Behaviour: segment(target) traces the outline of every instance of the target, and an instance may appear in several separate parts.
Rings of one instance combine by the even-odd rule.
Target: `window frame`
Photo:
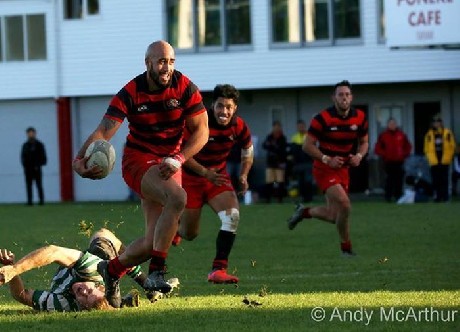
[[[0,16],[0,63],[36,62],[43,61],[48,61],[49,52],[48,47],[48,39],[46,27],[47,27],[47,17],[46,13],[39,12],[37,13],[31,13],[16,15],[6,15]],[[16,59],[12,60],[7,60],[7,51],[6,24],[6,17],[15,17],[13,16],[21,17],[22,22],[23,36],[22,42],[23,48],[23,59],[19,60]],[[30,59],[29,53],[29,38],[28,25],[27,21],[29,16],[43,16],[44,22],[45,59]]]
[[[276,42],[273,38],[273,31],[274,27],[272,17],[273,9],[272,0],[269,0],[269,21],[270,26],[269,31],[270,35],[269,39],[270,43],[270,48],[274,49],[285,48],[308,48],[330,46],[336,46],[359,45],[363,44],[363,9],[362,11],[363,0],[358,0],[359,8],[360,32],[360,37],[340,38],[336,38],[334,28],[335,30],[335,24],[334,20],[335,11],[334,0],[327,0],[328,8],[328,20],[329,38],[321,40],[309,41],[305,41],[305,9],[304,0],[297,0],[300,16],[299,23],[300,37],[301,37],[299,42]]]
[[[23,22],[25,34],[24,32],[25,53],[27,54],[27,59],[23,61],[33,61],[31,62],[40,61],[47,61],[48,59],[48,38],[46,29],[47,23],[46,18],[46,14],[44,13],[31,13],[24,15]],[[44,58],[30,59],[29,44],[28,17],[31,16],[43,16],[44,38],[44,46],[45,56]]]
[[[99,10],[97,14],[89,14],[88,11],[88,0],[82,0],[82,13],[81,17],[73,17],[67,18],[66,19],[64,10],[66,7],[64,2],[69,1],[69,0],[63,0],[60,2],[62,7],[61,6],[62,19],[63,21],[68,22],[83,20],[88,20],[99,19],[101,16],[101,4],[102,4],[101,0],[97,0],[98,2],[98,6]]]
[[[194,25],[193,27],[194,31],[193,35],[194,37],[193,43],[198,51],[213,52],[219,52],[225,50],[225,44],[227,34],[226,33],[226,27],[223,25],[226,23],[225,14],[225,0],[219,0],[219,8],[220,18],[219,23],[221,31],[221,41],[220,45],[204,46],[200,46],[199,37],[199,14],[198,5],[196,1],[192,1],[192,12],[194,17],[193,21]]]
[[[28,53],[26,39],[27,33],[25,23],[24,14],[11,14],[13,15],[8,15],[2,16],[4,23],[4,37],[5,35],[4,42],[4,51],[5,53],[4,62],[12,63],[13,62],[23,62],[28,61]],[[22,28],[22,38],[23,58],[21,59],[8,59],[7,34],[7,18],[9,17],[19,17],[21,18]]]
[[[304,21],[305,21],[305,15],[304,0],[300,0],[301,4],[300,3],[301,9],[301,18],[300,23],[302,31],[301,47],[315,47],[332,46],[334,42],[334,26],[333,22],[334,18],[334,9],[332,4],[333,0],[327,0],[328,10],[328,22],[329,38],[321,40],[310,41],[306,41]]]
[[[221,32],[221,45],[205,46],[199,46],[199,29],[198,8],[198,4],[197,0],[192,0],[192,27],[193,31],[192,35],[193,40],[192,42],[193,46],[189,48],[180,48],[173,45],[176,53],[186,54],[189,53],[207,53],[231,51],[238,51],[253,50],[253,31],[252,18],[253,8],[251,0],[248,1],[249,5],[249,20],[250,44],[228,44],[227,38],[228,36],[226,8],[226,0],[219,0],[220,19],[219,21]],[[163,2],[165,17],[164,23],[165,39],[168,40],[170,25],[170,19],[168,15],[168,0],[164,0]]]
[[[385,27],[385,32],[386,30],[386,23],[387,22],[383,21],[384,27],[382,27],[382,22],[381,22],[385,17],[384,18],[385,12],[385,0],[378,0],[377,5],[377,42],[380,44],[386,44],[386,37],[383,33]]]

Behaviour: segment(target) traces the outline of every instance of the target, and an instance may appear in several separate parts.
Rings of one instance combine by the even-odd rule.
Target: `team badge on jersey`
[[[166,102],[166,106],[170,109],[175,109],[179,107],[180,105],[180,101],[176,99],[172,98],[174,99],[170,99]]]
[[[148,110],[148,109],[147,105],[142,105],[138,107],[137,110],[139,112],[144,112]]]
[[[359,127],[355,124],[354,124],[350,126],[350,129],[354,131],[356,131],[358,128]]]

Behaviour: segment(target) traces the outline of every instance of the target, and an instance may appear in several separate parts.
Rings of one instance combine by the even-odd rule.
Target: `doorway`
[[[433,116],[441,113],[441,105],[439,101],[437,102],[418,102],[414,103],[413,109],[414,123],[414,151],[416,155],[424,155],[424,137],[429,128],[430,128]]]

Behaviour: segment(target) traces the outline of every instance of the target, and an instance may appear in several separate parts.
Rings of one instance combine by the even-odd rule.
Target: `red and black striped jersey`
[[[186,117],[193,116],[206,111],[202,101],[202,97],[197,87],[183,74],[175,70],[169,87],[156,91],[150,91],[145,72],[139,75],[126,84],[112,99],[104,117],[122,122],[126,117],[129,123],[129,133],[127,137],[126,147],[148,153],[152,153],[160,157],[172,155],[179,152],[183,136]]]
[[[312,120],[307,133],[318,140],[319,144],[318,148],[323,153],[330,156],[334,156],[349,157],[350,154],[354,154],[359,139],[367,135],[368,131],[368,124],[365,113],[362,110],[351,108],[346,117],[340,116],[334,106],[319,112]]]
[[[234,145],[242,146],[240,148],[247,148],[252,145],[250,129],[241,117],[235,115],[228,126],[223,126],[218,124],[212,110],[208,110],[208,114],[209,136],[208,141],[205,145],[193,158],[199,163],[209,169],[213,169],[218,172],[224,172],[226,169],[227,158]],[[183,169],[189,174],[199,176],[195,173],[185,167]],[[187,130],[184,140],[185,142],[189,134]]]

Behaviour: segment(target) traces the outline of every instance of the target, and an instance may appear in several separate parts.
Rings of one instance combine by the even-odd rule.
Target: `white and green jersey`
[[[50,290],[47,291],[39,290],[34,291],[32,300],[34,309],[42,311],[78,311],[79,309],[76,301],[71,289],[72,285],[77,282],[83,282],[90,281],[103,284],[103,280],[97,271],[97,265],[102,259],[87,252],[85,252],[82,257],[77,260],[74,266],[70,268],[60,267],[54,276],[52,281]]]

